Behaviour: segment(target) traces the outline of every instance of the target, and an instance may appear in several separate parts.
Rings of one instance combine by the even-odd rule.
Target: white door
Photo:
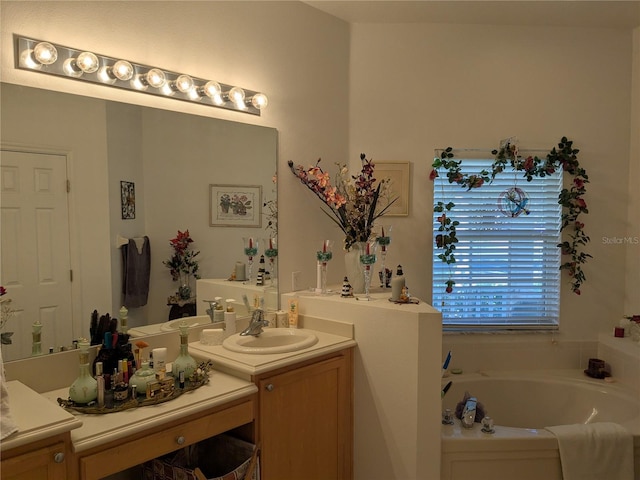
[[[1,218],[1,273],[0,282],[7,290],[17,314],[6,323],[2,331],[13,331],[12,345],[2,345],[3,359],[10,360],[30,356],[32,351],[32,325],[38,319],[42,324],[42,352],[47,353],[49,348],[72,344],[73,334],[68,205],[67,200],[67,175],[66,156],[59,155],[2,150],[0,158]]]

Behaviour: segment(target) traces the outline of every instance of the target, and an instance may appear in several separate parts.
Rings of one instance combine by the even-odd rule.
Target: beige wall
[[[302,286],[315,284],[314,243],[335,230],[329,219],[320,213],[318,202],[302,188],[287,169],[286,162],[290,159],[302,163],[314,162],[320,155],[330,161],[345,161],[347,148],[349,28],[347,24],[298,2],[21,2],[1,1],[0,6],[2,81],[144,105],[271,127],[278,129],[279,191],[279,211],[284,221],[280,227],[280,271],[284,291],[290,290],[292,270],[302,271]],[[259,117],[72,81],[15,69],[12,40],[14,33],[116,56],[121,55],[135,61],[266,92],[270,100],[270,107]],[[190,218],[186,213],[184,225],[188,226],[203,218]],[[157,239],[155,244],[160,245],[164,239]]]
[[[631,32],[611,29],[410,24],[357,24],[352,27],[351,55],[350,142],[351,157],[362,150],[378,160],[409,161],[413,164],[411,213],[409,217],[393,219],[394,234],[389,256],[390,265],[401,263],[412,292],[422,298],[430,298],[432,237],[430,226],[433,194],[428,176],[434,148],[449,147],[494,149],[502,138],[518,135],[522,147],[551,149],[564,134],[572,139],[580,150],[579,159],[591,177],[586,200],[590,212],[585,221],[591,240],[588,250],[594,258],[585,268],[588,279],[579,298],[569,290],[566,276],[562,282],[561,339],[594,339],[596,331],[604,331],[623,314],[625,264],[629,261],[624,246],[604,245],[602,237],[626,236],[629,198],[625,179],[629,170],[631,77]],[[629,216],[638,231],[637,208],[635,217]]]

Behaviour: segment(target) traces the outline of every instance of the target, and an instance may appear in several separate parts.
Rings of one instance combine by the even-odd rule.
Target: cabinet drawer
[[[67,480],[66,470],[65,455],[66,448],[64,442],[59,442],[46,447],[3,460],[1,464],[2,478],[8,480],[33,480],[38,479],[45,480]]]
[[[247,423],[253,422],[254,412],[253,401],[248,401],[220,411],[213,413],[146,435],[141,431],[141,435],[112,447],[80,458],[80,479],[85,480],[94,480],[121,471],[157,457],[171,452]]]

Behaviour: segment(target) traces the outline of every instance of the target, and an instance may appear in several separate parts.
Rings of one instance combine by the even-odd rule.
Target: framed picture
[[[383,207],[397,197],[397,200],[389,207],[384,216],[408,216],[409,212],[410,184],[410,162],[395,162],[375,161],[375,175],[378,180],[386,179],[390,180],[388,194],[383,198],[379,198],[379,206]]]
[[[210,184],[209,188],[210,216],[210,226],[225,227],[261,227],[262,191],[262,185],[228,185]]]
[[[121,219],[135,219],[135,184],[132,182],[122,181],[120,182],[121,190]]]

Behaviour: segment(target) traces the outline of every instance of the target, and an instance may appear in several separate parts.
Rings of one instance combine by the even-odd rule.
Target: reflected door
[[[30,356],[32,348],[32,324],[39,319],[42,324],[42,351],[47,352],[50,347],[58,348],[60,340],[56,332],[68,339],[72,330],[72,312],[70,252],[69,243],[69,219],[67,197],[67,175],[66,156],[2,150],[0,161],[1,167],[0,185],[1,189],[1,283],[7,289],[16,313],[4,326],[3,331],[13,331],[12,344],[2,346],[4,361]]]

